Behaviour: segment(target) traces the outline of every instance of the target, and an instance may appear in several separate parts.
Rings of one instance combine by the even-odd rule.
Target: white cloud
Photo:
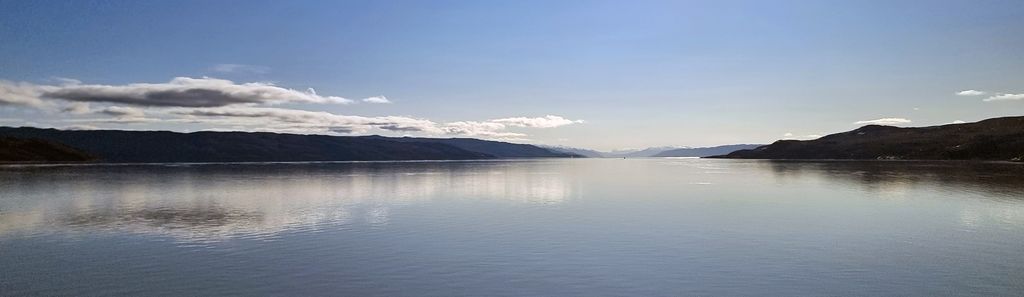
[[[440,129],[446,134],[453,135],[475,136],[491,138],[516,139],[520,139],[528,135],[522,133],[508,132],[502,131],[508,128],[504,124],[492,122],[461,121],[444,124]]]
[[[551,128],[583,122],[582,120],[571,120],[558,116],[552,115],[548,115],[544,117],[526,118],[528,117],[515,117],[491,120],[491,122],[500,123],[516,127],[547,128]]]
[[[62,120],[62,122],[70,123],[93,124],[130,124],[151,123],[164,122],[168,123],[181,122],[171,119],[150,118],[140,117],[120,116],[122,117],[106,118],[90,118],[68,119]]]
[[[385,132],[426,136],[449,135],[491,139],[527,141],[528,135],[520,131],[508,131],[513,128],[551,128],[584,122],[553,115],[538,117],[511,117],[480,121],[458,121],[443,123],[406,116],[379,116],[373,117],[342,115],[325,112],[276,107],[271,106],[286,103],[353,103],[354,101],[340,97],[319,95],[312,87],[301,92],[267,83],[237,83],[227,80],[206,77],[200,78],[178,77],[166,83],[136,83],[116,85],[83,84],[78,80],[60,79],[57,85],[46,85],[0,81],[0,104],[26,106],[51,111],[79,115],[90,114],[109,117],[101,118],[69,118],[58,121],[78,127],[84,127],[90,124],[117,124],[160,123],[168,125],[198,124],[200,129],[220,129],[315,134],[337,134]],[[392,102],[383,96],[376,96],[359,100],[366,103],[383,104]]]
[[[790,132],[788,132],[783,135],[783,139],[799,139],[803,140],[812,139],[816,139],[822,137],[822,135],[815,134],[803,135],[796,135]]]
[[[415,133],[423,135],[444,135],[474,137],[510,141],[525,141],[528,134],[508,131],[509,125],[494,121],[460,121],[444,123],[438,123],[430,120],[399,116],[370,117],[339,115],[326,112],[263,107],[217,107],[215,108],[175,108],[168,110],[167,115],[182,117],[169,121],[174,121],[236,127],[247,127],[251,130],[309,134],[325,133],[336,134],[363,133],[370,132],[376,129],[385,131]]]
[[[992,96],[982,100],[987,102],[990,101],[1001,101],[1020,100],[1024,100],[1024,94],[1001,94]]]
[[[965,90],[955,93],[955,95],[960,96],[976,96],[985,95],[986,93],[987,92],[976,90],[971,89],[969,90]]]
[[[901,118],[882,118],[880,119],[858,121],[853,124],[862,125],[888,125],[905,124],[913,122],[909,119]]]
[[[966,123],[965,121],[961,120],[956,120],[950,123],[953,124],[961,124]]]
[[[390,100],[383,96],[375,96],[371,97],[365,98],[361,100],[362,102],[378,104],[388,104],[392,103]]]
[[[245,73],[264,74],[269,72],[271,68],[264,66],[255,65],[237,64],[217,64],[209,69],[216,72],[227,73]]]
[[[98,111],[100,113],[117,117],[129,117],[140,118],[145,116],[145,113],[141,109],[129,107],[115,106],[111,106],[105,108]]]
[[[42,90],[33,84],[21,82],[15,82],[0,80],[0,105],[14,105],[41,108],[45,107],[49,105],[40,98]]]
[[[57,82],[61,85],[75,85],[83,83],[79,80],[71,78],[59,77],[51,77],[52,80]]]
[[[123,85],[93,85],[83,84],[41,85],[0,81],[0,103],[4,103],[40,107],[45,105],[43,99],[56,99],[73,102],[96,102],[161,107],[216,107],[232,105],[279,104],[292,102],[303,103],[321,103],[346,104],[354,102],[343,97],[318,95],[314,92],[303,92],[281,87],[268,83],[237,83],[227,80],[204,77],[200,78],[177,77],[166,83],[135,83]]]
[[[190,109],[182,108],[170,110],[170,114],[183,115],[197,122],[207,122],[202,118],[229,118],[242,119],[229,122],[237,125],[260,126],[285,129],[291,131],[297,131],[301,130],[307,133],[317,133],[326,132],[343,133],[364,132],[373,128],[391,131],[408,131],[432,133],[440,132],[432,121],[407,117],[388,116],[380,117],[369,117],[338,115],[326,112],[276,108],[254,107],[220,107],[218,108],[204,108]]]
[[[63,129],[68,130],[99,130],[100,128],[95,126],[89,125],[71,125],[63,127]]]
[[[64,112],[74,114],[86,114],[92,111],[88,103],[77,102],[73,102],[63,107],[61,111]]]

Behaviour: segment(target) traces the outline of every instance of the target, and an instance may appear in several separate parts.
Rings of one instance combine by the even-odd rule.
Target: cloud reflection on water
[[[520,162],[440,162],[281,164],[154,166],[19,167],[0,170],[3,181],[1,195],[14,198],[0,201],[0,236],[14,232],[94,231],[99,230],[168,235],[188,241],[219,240],[232,237],[268,237],[283,231],[314,231],[327,225],[360,224],[387,226],[394,206],[417,204],[436,197],[469,201],[486,200],[507,203],[534,205],[557,204],[572,196],[573,188],[564,174],[549,169],[550,163],[524,161]]]
[[[718,160],[539,160],[529,161],[264,164],[141,166],[137,165],[49,167],[0,167],[0,226],[0,236],[15,233],[80,232],[108,231],[167,236],[190,242],[215,241],[237,237],[270,238],[282,232],[312,232],[355,225],[386,228],[405,207],[449,207],[462,203],[488,202],[518,207],[549,207],[583,195],[583,185],[589,185],[591,200],[652,202],[661,197],[687,197],[693,200],[722,194],[724,199],[761,201],[772,193],[843,195],[849,199],[943,199],[962,206],[957,215],[965,229],[997,221],[1001,225],[1024,226],[1024,213],[1009,205],[1024,201],[1024,187],[1020,182],[1024,167],[1017,164],[938,162],[785,162]],[[963,203],[963,199],[980,199],[987,203]],[[442,198],[445,203],[429,203]]]

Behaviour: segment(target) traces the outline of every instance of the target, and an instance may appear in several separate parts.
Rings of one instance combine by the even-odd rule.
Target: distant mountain
[[[727,154],[738,150],[751,149],[763,146],[760,144],[738,144],[734,145],[726,145],[711,147],[687,148],[682,148],[664,151],[653,156],[655,157],[704,157]]]
[[[490,155],[500,158],[516,158],[571,157],[582,157],[585,155],[568,152],[564,152],[534,145],[509,143],[468,138],[417,138],[411,137],[391,138],[379,136],[368,136],[396,141],[405,142],[428,143],[438,143],[452,146],[469,151],[484,153]]]
[[[11,137],[25,139],[38,139],[59,143],[86,153],[106,162],[229,162],[284,161],[357,161],[380,160],[451,160],[529,157],[569,157],[574,155],[553,152],[536,146],[470,139],[393,138],[377,136],[339,136],[236,132],[205,132],[181,133],[162,131],[130,131],[108,130],[69,131],[52,129],[0,127],[0,137]]]
[[[22,139],[7,137],[0,137],[0,162],[76,162],[93,160],[93,157],[85,153],[58,143],[36,139]]]
[[[553,151],[569,154],[573,154],[583,156],[590,158],[598,158],[605,157],[605,153],[599,151],[587,149],[559,146],[547,146],[541,145],[541,147]]]
[[[646,149],[638,150],[622,150],[609,152],[604,154],[606,157],[617,158],[621,158],[625,157],[629,158],[633,158],[652,157],[660,153],[667,151],[682,148],[680,147],[651,147]]]
[[[697,148],[685,147],[655,147],[638,150],[623,150],[608,152],[604,152],[587,149],[557,146],[542,146],[542,147],[555,151],[580,155],[593,158],[632,158],[655,157],[702,157],[726,154],[737,150],[755,148],[762,145],[750,144],[740,144],[736,145],[727,145],[712,147],[701,147]]]
[[[815,140],[800,141],[796,140],[780,140],[772,144],[748,150],[742,150],[715,157],[726,158],[757,159],[894,159],[917,160],[1008,160],[1021,161],[1024,157],[1024,117],[1005,117],[985,120],[979,122],[914,128],[904,128],[874,125],[865,126],[852,131],[828,135]]]

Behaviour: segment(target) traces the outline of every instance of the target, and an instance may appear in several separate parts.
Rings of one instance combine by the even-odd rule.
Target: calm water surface
[[[95,295],[448,296],[638,296],[719,295],[738,296],[849,296],[1024,295],[1024,165],[944,162],[783,162],[685,159],[594,159],[454,162],[157,165],[0,167],[0,295],[87,296]]]

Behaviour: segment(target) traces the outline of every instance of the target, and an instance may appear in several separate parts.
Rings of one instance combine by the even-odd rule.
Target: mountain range
[[[642,149],[622,150],[617,150],[606,153],[604,157],[617,158],[634,158],[653,157],[662,152],[681,148],[683,147],[667,146],[662,147],[651,147]]]
[[[271,161],[359,161],[382,160],[469,160],[476,159],[604,157],[614,158],[657,157],[703,157],[749,159],[892,159],[915,160],[995,160],[1024,161],[1024,116],[988,119],[979,122],[912,128],[872,125],[811,140],[780,140],[768,145],[741,144],[698,148],[659,147],[636,150],[604,152],[586,149],[518,144],[467,138],[430,138],[408,137],[303,135],[260,132],[203,132],[183,133],[164,131],[64,130],[23,127],[0,127],[0,162],[61,162],[84,161],[121,162],[248,162]]]
[[[182,133],[162,131],[76,130],[0,127],[0,137],[47,142],[59,148],[68,148],[103,162],[244,162],[271,161],[359,161],[382,160],[453,160],[549,157],[553,158],[582,157],[576,154],[557,152],[531,145],[462,138],[450,138],[446,139],[401,137],[304,135],[257,132],[204,132]],[[72,161],[64,159],[53,159],[36,156],[34,161]],[[21,160],[1,160],[0,161],[25,161]]]
[[[711,147],[685,148],[681,148],[663,151],[652,156],[654,157],[704,157],[727,154],[738,150],[751,149],[763,146],[760,144],[737,144],[733,145],[726,145]]]
[[[540,147],[557,152],[568,153],[584,156],[590,158],[605,158],[607,153],[595,150],[590,149],[580,148],[561,146],[556,146],[540,145]]]
[[[735,145],[726,145],[710,147],[653,147],[644,149],[628,150],[619,150],[607,152],[603,152],[594,150],[568,147],[554,146],[544,146],[545,148],[566,153],[571,153],[593,158],[633,158],[656,157],[703,157],[726,154],[737,150],[755,148],[762,145],[756,144],[737,144]]]
[[[847,132],[832,134],[813,140],[782,140],[753,149],[741,150],[714,157],[719,158],[759,159],[860,159],[935,160],[993,160],[1016,161],[1024,160],[1024,116],[989,119],[973,123],[951,124],[936,126],[909,128],[875,125],[869,125]]]

